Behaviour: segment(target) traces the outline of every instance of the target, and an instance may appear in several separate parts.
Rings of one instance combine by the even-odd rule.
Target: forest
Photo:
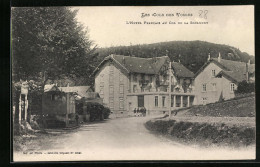
[[[152,57],[169,56],[172,61],[180,62],[190,70],[195,73],[196,73],[201,66],[205,63],[207,59],[209,54],[214,58],[218,57],[219,53],[223,59],[238,61],[246,62],[250,59],[251,63],[255,63],[254,57],[245,52],[240,51],[239,49],[231,46],[211,43],[203,41],[172,41],[168,42],[163,42],[151,44],[147,44],[126,46],[119,46],[104,48],[100,48],[96,49],[95,54],[96,52],[96,57],[95,61],[99,62],[91,62],[91,64],[95,64],[97,65],[107,56],[111,54],[116,54],[128,56],[133,56],[145,58]]]

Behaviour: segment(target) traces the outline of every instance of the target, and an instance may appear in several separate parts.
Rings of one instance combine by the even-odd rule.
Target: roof
[[[91,91],[93,90],[89,87],[91,86],[74,86],[72,87],[59,87],[60,90],[64,92],[69,93],[71,92],[76,93],[81,96],[84,97],[88,96],[87,95],[87,92],[90,91]]]
[[[111,59],[112,60],[124,69],[129,73],[134,73],[153,74],[158,74],[161,68],[168,60],[169,63],[170,59],[168,56],[157,57],[149,58],[143,58],[131,56],[115,55],[109,55],[111,56],[107,56],[99,65],[95,70],[93,73],[97,72],[98,71],[100,66],[104,64],[106,61]],[[185,67],[179,63],[175,63],[174,61],[173,66],[173,68],[178,76],[181,77],[192,77],[195,75]]]
[[[149,58],[144,58],[127,56],[115,55],[113,55],[113,58],[128,69],[128,71],[135,73],[136,73],[155,74],[159,72],[159,71],[163,64],[164,65],[167,60],[170,61],[169,57],[168,56]]]
[[[158,57],[150,58],[143,58],[131,56],[117,55],[109,55],[111,56],[107,56],[99,65],[95,70],[94,73],[98,71],[99,67],[100,66],[104,64],[107,60],[111,59],[116,63],[125,69],[127,72],[132,73],[136,73],[153,74],[157,74],[162,66],[164,65],[167,60],[170,61],[169,57],[167,56]]]
[[[227,71],[221,70],[216,76],[222,75],[229,79],[230,80],[234,82],[240,82],[244,80],[246,80],[246,74],[244,73],[243,75],[239,73],[231,71]]]
[[[240,82],[247,79],[246,77],[247,67],[248,65],[248,69],[249,73],[254,73],[255,69],[255,65],[253,64],[248,64],[244,62],[233,61],[231,60],[220,59],[220,63],[218,60],[218,58],[212,58],[204,64],[201,68],[195,75],[195,77],[202,72],[202,70],[206,68],[207,65],[211,63],[215,63],[217,65],[222,69],[216,76],[220,75],[220,74],[224,75],[231,80],[236,82]]]
[[[44,92],[58,91],[60,91],[58,87],[54,84],[47,84],[45,85],[44,86]]]
[[[189,70],[184,66],[180,63],[176,62],[172,62],[172,67],[174,71],[176,76],[178,77],[187,78],[192,78],[194,77],[194,73]]]

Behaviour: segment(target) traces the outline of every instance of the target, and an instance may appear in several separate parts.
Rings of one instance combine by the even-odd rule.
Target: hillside
[[[203,116],[216,117],[255,117],[255,94],[251,94],[251,95],[245,97],[241,97],[228,100],[221,102],[212,103],[205,105],[192,106],[190,109],[186,110],[182,109],[178,111],[177,116],[200,116],[205,117]]]
[[[168,55],[172,61],[179,61],[194,73],[204,64],[207,59],[209,52],[211,55],[211,57],[217,57],[219,52],[221,53],[223,59],[247,62],[250,59],[254,63],[254,56],[250,56],[248,53],[242,52],[238,49],[231,46],[225,45],[216,44],[202,41],[173,41],[169,42],[163,42],[159,43],[138,45],[126,46],[120,46],[105,48],[100,48],[96,50],[97,57],[96,61],[100,62],[107,56],[111,54],[117,54],[129,56],[129,55],[146,58],[147,57],[155,57]]]

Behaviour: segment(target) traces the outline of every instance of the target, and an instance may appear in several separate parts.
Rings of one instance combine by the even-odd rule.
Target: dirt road
[[[150,118],[140,117],[133,117],[129,118],[122,118],[107,120],[102,122],[85,125],[83,125],[79,128],[74,130],[61,133],[62,132],[54,132],[56,135],[41,138],[40,140],[35,140],[36,143],[31,143],[26,152],[14,152],[14,161],[24,161],[31,160],[38,161],[83,160],[205,160],[228,159],[255,159],[255,151],[253,147],[236,149],[237,150],[226,148],[201,148],[198,146],[183,145],[177,143],[162,136],[157,136],[149,132],[143,125]]]

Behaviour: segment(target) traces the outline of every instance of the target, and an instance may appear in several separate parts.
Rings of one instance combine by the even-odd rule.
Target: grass
[[[220,102],[213,103],[205,105],[193,106],[188,108],[184,108],[173,111],[178,113],[175,115],[173,114],[171,118],[167,118],[155,119],[149,121],[145,123],[146,128],[151,131],[157,134],[161,134],[167,136],[184,144],[188,143],[193,144],[204,146],[210,146],[214,145],[219,146],[239,147],[253,145],[255,144],[255,134],[256,130],[255,125],[255,94],[250,94],[245,96],[241,96],[236,98]]]
[[[217,123],[195,122],[187,122],[172,120],[151,120],[147,122],[146,121],[145,125],[147,129],[155,133],[164,135],[169,136],[174,139],[186,144],[198,144],[202,146],[210,146],[214,145],[219,146],[224,146],[235,147],[247,146],[255,144],[255,127],[249,127],[241,125],[233,125],[231,126],[224,123]]]
[[[253,95],[245,97],[238,98],[232,99],[226,101],[208,104],[207,105],[203,105],[193,106],[188,109],[185,109],[177,110],[178,114],[176,115],[181,115],[178,113],[180,113],[185,110],[186,112],[181,116],[201,116],[220,117],[255,117],[255,96],[253,93]]]

